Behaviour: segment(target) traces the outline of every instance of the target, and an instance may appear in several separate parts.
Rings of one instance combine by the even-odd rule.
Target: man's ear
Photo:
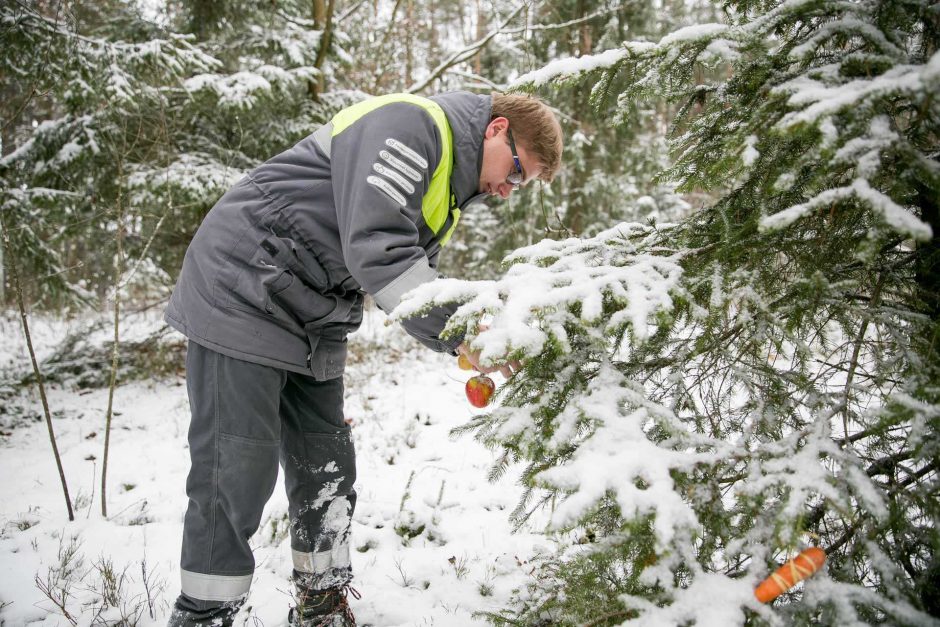
[[[509,122],[507,118],[503,117],[495,117],[488,125],[485,132],[485,138],[490,138],[503,132],[508,128]]]

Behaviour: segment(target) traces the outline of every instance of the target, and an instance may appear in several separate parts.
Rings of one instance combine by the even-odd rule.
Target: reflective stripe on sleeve
[[[376,303],[386,313],[391,312],[400,302],[404,294],[421,285],[437,278],[437,272],[429,266],[428,258],[422,258],[406,271],[373,296]]]
[[[417,166],[423,169],[428,169],[428,163],[424,158],[411,148],[395,138],[386,138],[385,143],[399,152],[400,154],[414,162]]]
[[[421,182],[421,175],[414,169],[396,157],[386,150],[380,150],[379,154],[381,158],[399,170],[415,182]]]
[[[387,181],[377,176],[370,175],[366,178],[367,182],[376,187],[382,191],[393,200],[403,206],[407,204],[405,197]]]
[[[212,601],[233,601],[245,596],[249,591],[253,575],[233,576],[204,574],[181,570],[181,591],[194,599]]]
[[[316,552],[303,552],[292,549],[293,567],[302,573],[323,574],[334,568],[342,568],[351,566],[349,547],[348,543],[341,543],[333,546],[331,550]]]
[[[415,189],[413,185],[402,176],[388,167],[382,165],[378,163],[374,163],[373,166],[374,171],[385,176],[391,180],[404,190],[408,194],[414,193]]]

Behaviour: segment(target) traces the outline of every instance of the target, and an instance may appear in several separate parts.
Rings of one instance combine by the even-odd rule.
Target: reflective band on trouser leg
[[[331,550],[316,552],[303,552],[292,549],[293,564],[295,569],[303,573],[318,574],[325,573],[332,569],[351,567],[349,543],[335,544]]]
[[[252,575],[235,576],[211,575],[181,570],[181,587],[183,593],[196,599],[211,601],[234,601],[246,595],[249,591],[252,579]]]

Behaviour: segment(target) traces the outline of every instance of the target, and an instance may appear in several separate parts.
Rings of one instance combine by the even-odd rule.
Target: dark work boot
[[[296,595],[297,605],[289,611],[288,624],[294,627],[356,627],[354,615],[348,603],[347,596],[351,594],[355,599],[359,599],[360,595],[356,589],[348,585],[321,591],[305,588],[298,584]]]
[[[232,627],[235,616],[244,602],[244,598],[234,601],[216,604],[208,609],[197,609],[200,605],[204,606],[211,604],[208,602],[195,600],[180,594],[169,617],[167,627]]]

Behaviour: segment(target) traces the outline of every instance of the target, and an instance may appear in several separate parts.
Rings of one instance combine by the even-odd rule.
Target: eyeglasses
[[[524,180],[524,175],[520,160],[514,141],[512,131],[507,126],[507,133],[515,167],[515,171],[511,172],[506,178],[506,181],[515,188],[520,187]]]

